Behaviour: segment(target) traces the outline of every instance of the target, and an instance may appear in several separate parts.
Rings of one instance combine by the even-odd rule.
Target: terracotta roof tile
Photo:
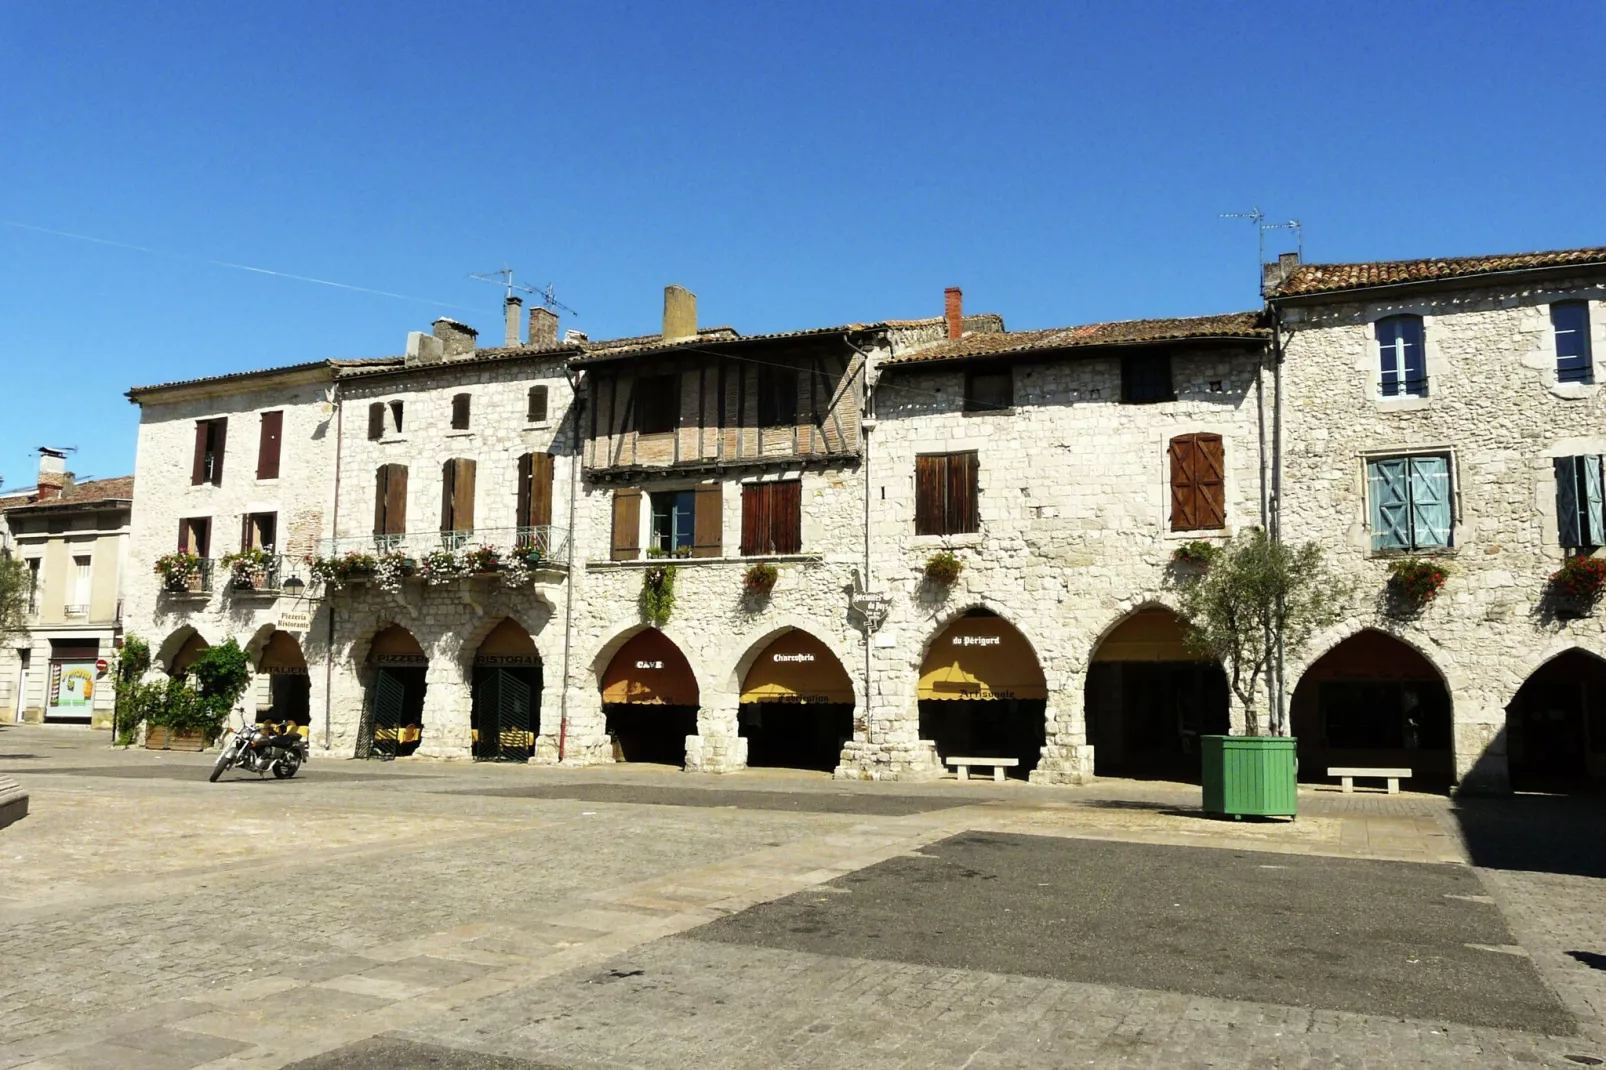
[[[1215,316],[1121,321],[1038,330],[995,333],[975,333],[890,358],[885,364],[896,365],[995,357],[1070,349],[1145,344],[1213,338],[1261,341],[1269,339],[1271,333],[1262,324],[1260,311],[1249,311]]]
[[[132,500],[134,485],[134,475],[76,482],[59,497],[41,501],[37,499],[37,490],[25,494],[0,499],[0,512],[24,508],[49,508],[57,506],[80,505],[103,501],[122,500]]]
[[[1306,264],[1299,267],[1270,293],[1273,298],[1325,293],[1409,283],[1454,279],[1492,273],[1568,266],[1606,265],[1606,247],[1470,257],[1336,264]]]
[[[637,338],[585,343],[586,354],[574,360],[572,364],[581,366],[632,357],[690,349],[711,344],[762,342],[865,331],[883,327],[882,323],[854,323],[844,325],[744,336],[727,327],[700,330],[698,338],[665,342],[659,335],[650,335]]]

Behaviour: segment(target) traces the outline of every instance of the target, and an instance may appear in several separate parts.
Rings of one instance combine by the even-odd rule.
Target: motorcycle
[[[295,731],[292,724],[286,722],[281,733],[277,725],[266,723],[245,726],[237,732],[231,730],[211,771],[209,782],[216,782],[227,769],[236,766],[263,775],[270,771],[278,779],[292,778],[309,756],[305,739]]]

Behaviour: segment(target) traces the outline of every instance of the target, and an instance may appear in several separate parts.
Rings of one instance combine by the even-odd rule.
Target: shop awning
[[[377,634],[372,641],[368,657],[370,664],[397,667],[425,667],[428,663],[427,656],[415,637],[400,625],[391,625]]]
[[[841,663],[825,644],[807,632],[793,629],[774,640],[758,657],[749,670],[744,681],[740,701],[747,703],[854,704],[853,685]]]
[[[671,640],[655,629],[647,629],[629,640],[615,655],[604,674],[602,685],[603,704],[622,703],[692,706],[699,706],[699,690],[694,676],[684,656]]]
[[[1209,660],[1187,646],[1182,625],[1177,616],[1167,609],[1152,608],[1138,611],[1120,623],[1103,641],[1093,655],[1094,662],[1195,662]]]
[[[917,697],[923,700],[1044,700],[1047,696],[1045,680],[1031,646],[1015,628],[999,617],[964,617],[955,621],[933,644],[922,668]]]
[[[275,630],[263,648],[256,669],[257,673],[303,675],[307,673],[307,665],[299,644],[293,635],[281,630]]]

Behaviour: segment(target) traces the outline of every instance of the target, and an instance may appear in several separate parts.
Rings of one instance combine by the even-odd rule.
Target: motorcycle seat
[[[268,742],[270,746],[281,748],[288,748],[296,746],[301,743],[301,738],[298,734],[290,733],[292,734],[281,735],[270,738]]]

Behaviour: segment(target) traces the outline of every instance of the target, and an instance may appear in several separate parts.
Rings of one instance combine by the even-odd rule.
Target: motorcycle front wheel
[[[233,764],[233,745],[225,745],[219,755],[210,773],[209,782],[216,782],[222,773]]]
[[[299,768],[300,760],[297,756],[291,754],[276,761],[273,766],[273,773],[276,778],[283,779],[293,777]]]

